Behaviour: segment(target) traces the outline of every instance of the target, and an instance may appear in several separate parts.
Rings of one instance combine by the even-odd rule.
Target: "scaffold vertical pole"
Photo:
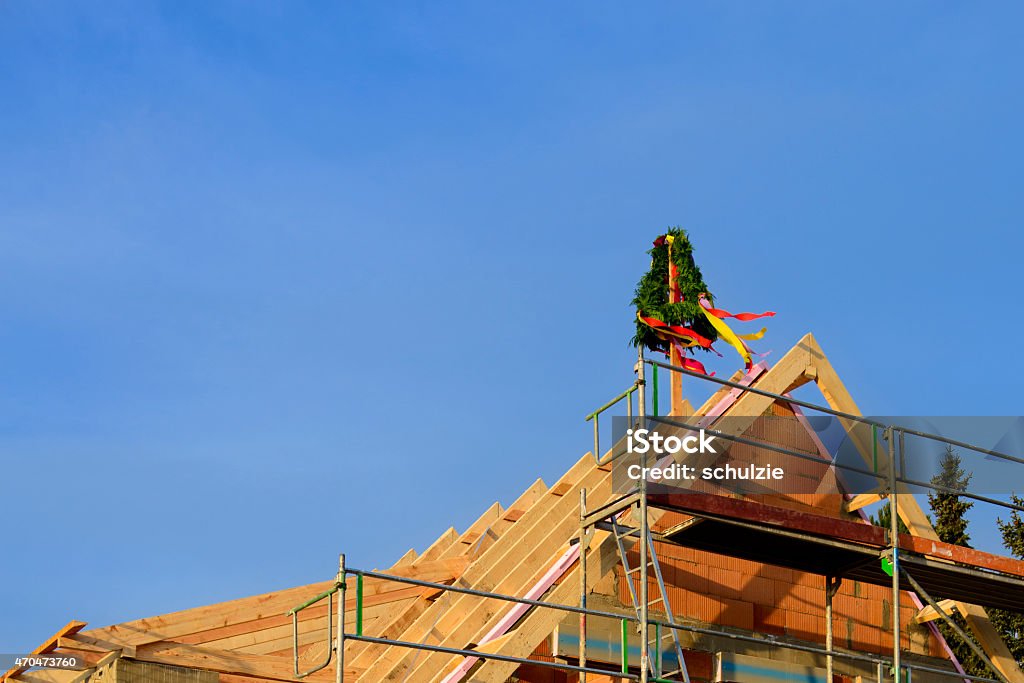
[[[587,564],[588,536],[585,524],[586,512],[586,488],[580,488],[580,549],[579,553],[580,599],[580,609],[587,609]],[[586,668],[587,662],[586,650],[587,644],[587,615],[584,611],[579,614],[579,649],[578,666],[582,669]],[[587,673],[583,670],[580,674],[580,683],[587,683]]]
[[[640,683],[649,683],[649,639],[648,568],[648,544],[646,540],[649,536],[647,489],[647,477],[644,475],[639,478],[639,500],[638,507],[640,531],[639,558],[640,567],[639,604],[641,609],[640,622]],[[637,416],[640,429],[645,428],[646,408],[645,367],[643,345],[639,344],[638,349],[637,376],[638,401]],[[641,457],[641,472],[647,465],[647,457],[645,452]]]
[[[826,648],[828,652],[826,656],[826,679],[827,683],[832,683],[834,671],[833,645],[834,641],[833,618],[833,598],[837,593],[842,581],[842,577],[825,576],[825,593],[826,601],[825,608],[826,630]]]
[[[336,666],[336,683],[344,683],[344,640],[345,618],[346,592],[346,582],[345,555],[340,553],[339,560],[339,570],[336,580],[340,594],[337,603],[337,616],[338,624],[336,636],[335,650],[337,655]]]
[[[895,436],[894,428],[888,427],[888,434],[890,521],[890,538],[892,581],[892,615],[893,649],[893,676],[894,683],[901,683],[901,648],[900,603],[899,540],[898,526],[899,522],[897,482]]]

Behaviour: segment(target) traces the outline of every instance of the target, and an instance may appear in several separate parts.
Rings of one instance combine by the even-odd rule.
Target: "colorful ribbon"
[[[645,324],[652,328],[656,333],[668,335],[688,342],[687,347],[698,346],[707,349],[712,349],[712,341],[704,337],[687,327],[670,325],[656,318],[650,317],[645,317],[638,313],[638,318]]]
[[[682,366],[688,370],[709,376],[715,376],[714,372],[709,374],[706,370],[704,365],[698,361],[686,355],[684,348],[677,343],[673,342],[676,346],[680,354],[680,362]]]
[[[733,314],[722,309],[714,308],[706,297],[700,297],[699,304],[713,315],[719,318],[734,318],[741,321],[746,322],[765,317],[773,317],[776,312],[770,311],[759,314],[749,313],[748,312]]]
[[[734,333],[725,322],[713,314],[707,309],[701,306],[701,310],[709,321],[719,334],[719,336],[736,349],[736,350],[744,360],[745,366],[748,370],[752,365],[752,361],[750,351],[739,336]]]

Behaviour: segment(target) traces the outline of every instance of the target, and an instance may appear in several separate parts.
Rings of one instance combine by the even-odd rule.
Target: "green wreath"
[[[633,346],[642,345],[649,350],[668,353],[669,342],[656,334],[653,328],[641,320],[640,316],[657,319],[669,325],[687,327],[712,342],[718,339],[718,333],[702,312],[699,300],[703,295],[712,305],[714,300],[693,257],[693,248],[685,230],[673,226],[656,240],[653,247],[647,252],[652,257],[650,270],[638,281],[632,302],[637,312],[635,335],[631,341]],[[676,270],[676,284],[682,300],[677,303],[669,303],[669,255]]]

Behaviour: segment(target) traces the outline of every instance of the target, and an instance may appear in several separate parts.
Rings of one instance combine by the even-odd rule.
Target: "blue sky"
[[[30,649],[72,617],[101,625],[328,578],[342,550],[357,567],[385,566],[410,547],[422,549],[450,525],[462,529],[495,500],[508,504],[538,476],[551,483],[589,447],[585,414],[630,383],[631,294],[652,238],[668,224],[689,228],[707,281],[724,308],[779,311],[760,347],[778,355],[813,330],[865,412],[877,414],[1024,414],[1017,389],[1022,193],[1021,6],[1013,3],[649,3],[640,10],[618,3],[110,3],[0,3],[0,351],[0,450],[5,496],[0,527],[7,548],[0,566],[0,652]],[[738,362],[728,355],[711,368],[730,374]]]

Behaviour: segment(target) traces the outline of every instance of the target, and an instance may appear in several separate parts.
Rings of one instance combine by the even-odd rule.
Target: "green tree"
[[[887,530],[891,528],[891,507],[888,501],[878,509],[877,514],[872,514],[869,519],[871,523]],[[897,519],[897,526],[899,533],[909,533],[909,530],[902,519]]]
[[[929,492],[928,497],[934,520],[933,525],[940,539],[944,542],[971,548],[970,537],[967,531],[968,522],[966,514],[973,506],[973,502],[964,501],[959,495],[941,490]],[[931,483],[944,489],[960,492],[966,491],[972,476],[963,470],[960,457],[951,445],[947,445],[940,462],[940,471],[932,478]]]
[[[1001,633],[1011,653],[1019,665],[1024,666],[1024,615],[1018,613],[1001,610],[989,610],[990,617],[994,625]],[[1004,545],[1011,555],[1018,559],[1024,560],[1024,520],[1018,511],[1012,510],[1008,520],[998,519],[997,521]],[[1024,498],[1012,494],[1011,499],[1014,504],[1024,507]]]
[[[933,491],[928,494],[929,505],[931,509],[934,529],[941,540],[948,543],[969,547],[970,537],[967,530],[968,522],[966,514],[973,506],[973,502],[962,500],[960,496],[948,491]],[[966,491],[972,475],[964,472],[959,455],[951,445],[947,445],[940,461],[940,471],[930,480],[933,485],[954,491],[962,492]],[[938,627],[968,674],[980,676],[992,676],[988,668],[974,652],[944,620],[939,620]],[[961,628],[967,631],[965,618],[956,611],[952,618]]]

